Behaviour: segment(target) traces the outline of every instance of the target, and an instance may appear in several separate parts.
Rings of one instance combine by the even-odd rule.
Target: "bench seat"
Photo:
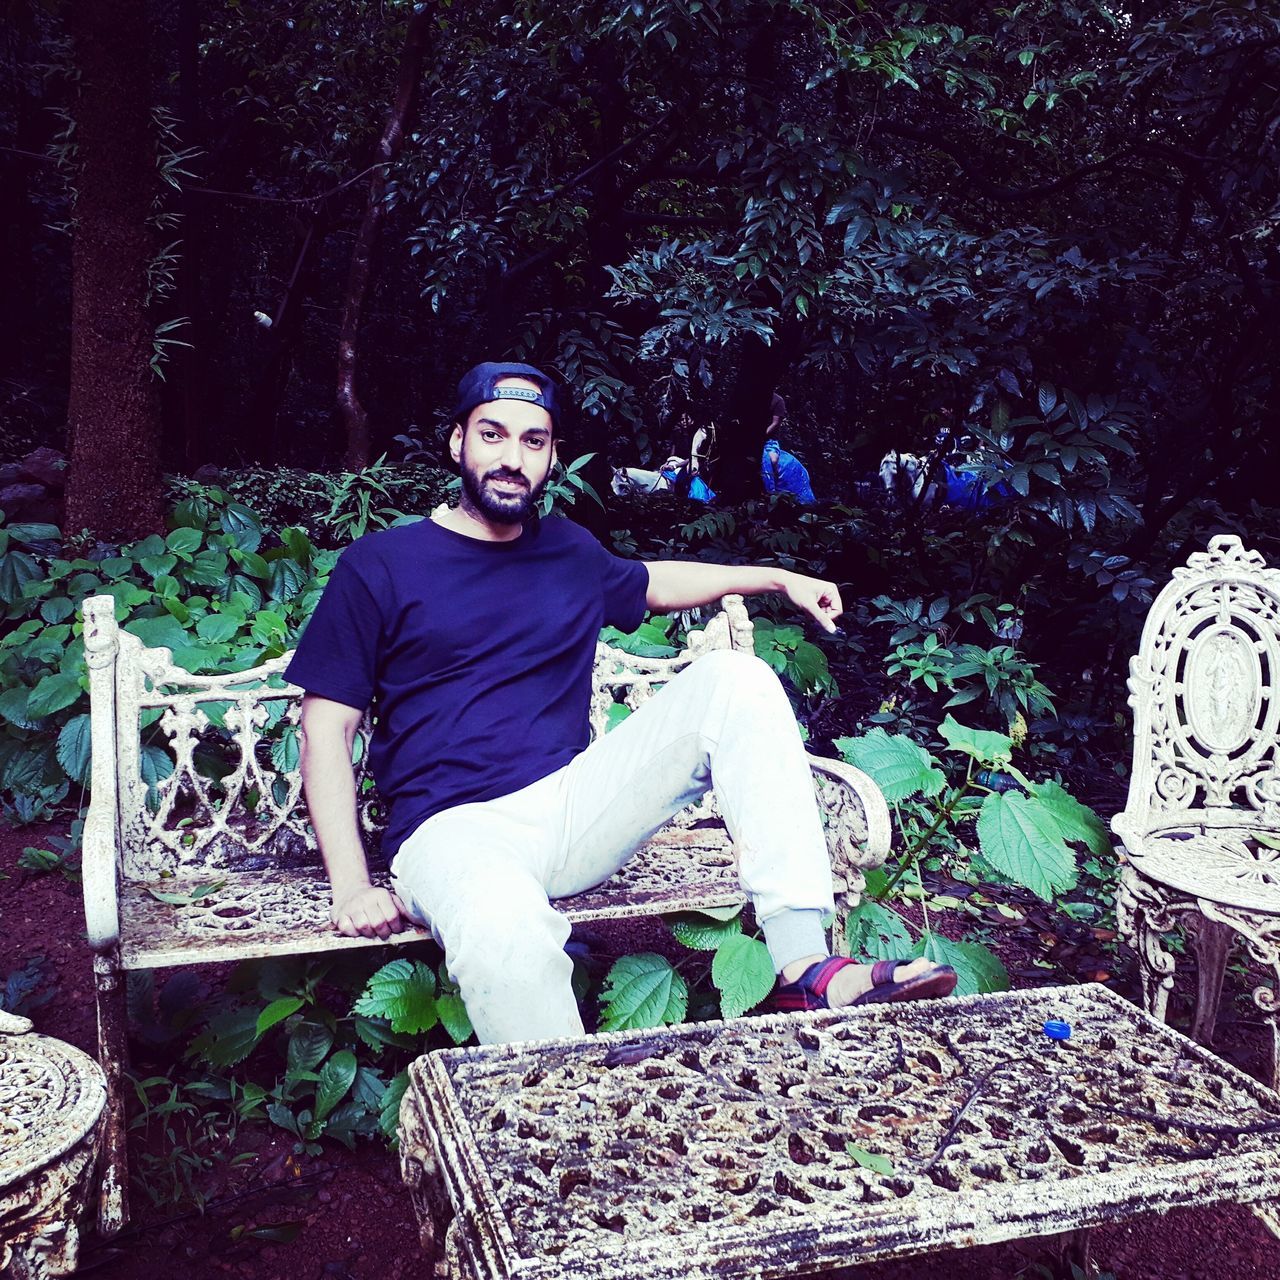
[[[306,867],[273,871],[221,872],[202,875],[126,881],[120,889],[121,967],[132,970],[407,943],[431,936],[423,929],[406,930],[385,940],[336,936],[329,918],[330,897],[328,883],[321,868]],[[560,902],[560,909],[574,922],[663,914],[684,910],[739,906],[746,900],[739,886],[732,844],[723,828],[660,831],[620,873],[595,889]],[[175,904],[155,895],[188,896],[202,888],[207,890],[192,902]],[[386,871],[374,875],[375,883],[389,884]]]

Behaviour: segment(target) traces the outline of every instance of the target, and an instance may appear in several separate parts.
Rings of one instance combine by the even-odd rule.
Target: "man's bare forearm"
[[[656,611],[690,608],[715,601],[728,594],[754,595],[785,590],[786,570],[768,566],[730,566],[691,561],[664,560],[648,562],[649,584],[646,600],[649,607]]]
[[[312,727],[303,726],[300,766],[309,812],[325,864],[334,898],[338,899],[370,883],[366,858],[358,829],[354,770],[351,758],[352,737],[334,726]]]
[[[647,566],[649,578],[646,601],[649,608],[659,612],[690,608],[715,601],[728,594],[753,595],[774,592],[784,594],[797,609],[807,614],[828,632],[835,629],[834,619],[842,613],[843,607],[836,584],[772,566],[731,566],[697,562],[664,560],[649,562]]]

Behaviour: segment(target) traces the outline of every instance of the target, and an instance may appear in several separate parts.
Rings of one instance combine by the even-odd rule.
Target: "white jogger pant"
[[[448,972],[457,983],[482,1044],[580,1034],[584,1030],[571,988],[572,961],[564,950],[571,924],[548,900],[580,893],[613,875],[654,831],[713,785],[735,847],[741,882],[761,922],[783,910],[833,910],[830,866],[807,759],[788,699],[771,669],[759,659],[736,651],[716,650],[693,662],[631,715],[561,769],[508,796],[454,807],[428,818],[402,845],[393,862],[393,887],[413,916],[427,924],[445,950]]]

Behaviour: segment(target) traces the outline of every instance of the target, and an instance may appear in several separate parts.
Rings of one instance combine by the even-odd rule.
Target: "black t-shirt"
[[[617,558],[567,518],[532,522],[513,542],[490,542],[465,536],[427,520],[370,534],[353,543],[340,557],[285,675],[290,681],[315,694],[362,710],[373,702],[376,720],[370,754],[372,773],[391,810],[383,850],[388,862],[415,827],[440,810],[512,793],[562,767],[588,744],[591,675],[598,633],[605,623],[630,631],[643,619],[648,576],[644,563]]]

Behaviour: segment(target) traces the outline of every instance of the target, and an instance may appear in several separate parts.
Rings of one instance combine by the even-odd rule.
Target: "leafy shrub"
[[[712,908],[673,916],[666,921],[675,939],[694,954],[679,968],[658,953],[644,953],[622,956],[611,968],[599,994],[601,1030],[636,1029],[683,1022],[687,1017],[738,1017],[759,1005],[772,991],[775,981],[773,963],[764,942],[743,932],[740,907]]]
[[[192,488],[171,514],[172,530],[120,547],[98,546],[93,558],[56,555],[57,529],[46,525],[0,525],[0,603],[5,611],[0,651],[0,801],[13,819],[28,823],[44,816],[67,798],[72,785],[87,786],[90,761],[90,736],[80,607],[87,595],[112,595],[121,626],[148,645],[170,648],[175,664],[194,673],[244,670],[290,649],[314,607],[338,553],[316,549],[302,528],[286,527],[272,546],[257,515],[218,488]],[[169,768],[164,752],[143,747],[143,773]]]
[[[1105,827],[1093,812],[1070,795],[1058,781],[1033,782],[1012,763],[1014,739],[1007,735],[965,727],[948,716],[938,728],[945,747],[945,762],[909,738],[876,728],[864,735],[836,740],[842,757],[873,777],[898,815],[906,849],[886,888],[892,887],[946,827],[974,819],[979,853],[984,868],[1003,880],[1025,888],[1047,901],[1076,883],[1076,857],[1070,845],[1081,842],[1099,858],[1111,854]],[[997,769],[1017,782],[1012,791],[991,774]],[[919,798],[922,803],[904,813],[904,805]]]

